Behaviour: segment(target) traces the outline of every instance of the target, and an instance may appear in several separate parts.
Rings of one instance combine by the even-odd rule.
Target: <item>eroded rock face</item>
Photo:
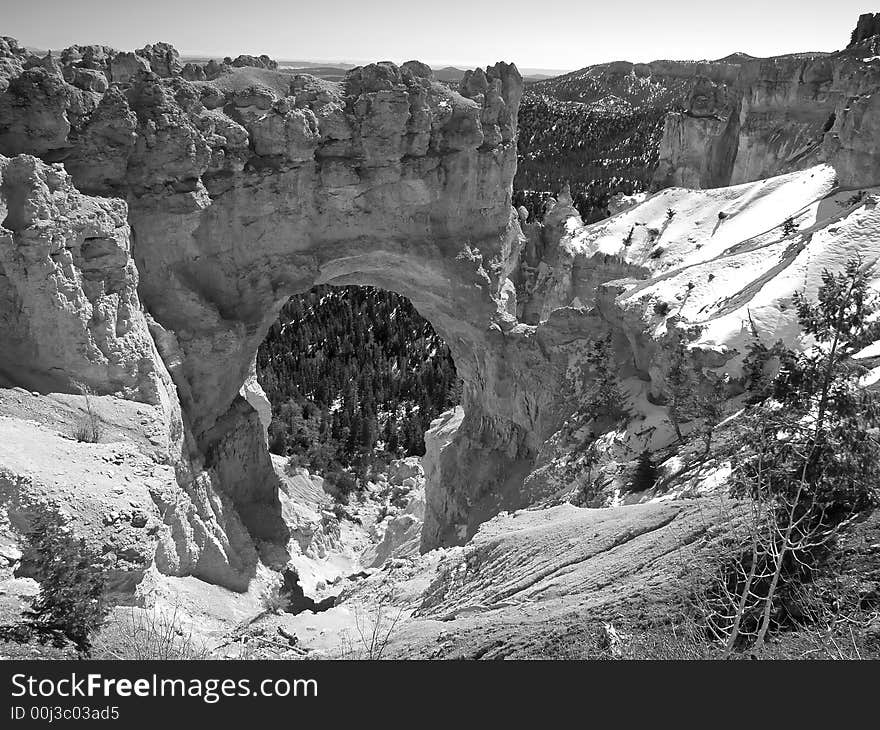
[[[151,561],[169,575],[192,575],[238,590],[246,589],[258,561],[254,538],[244,526],[233,496],[217,488],[226,475],[206,465],[184,422],[178,394],[149,330],[153,323],[137,298],[137,270],[131,255],[131,236],[125,201],[81,195],[61,165],[46,164],[28,155],[0,158],[0,372],[0,383],[27,387],[21,392],[38,404],[41,393],[68,393],[81,400],[107,433],[116,421],[138,421],[133,414],[104,416],[103,400],[85,393],[111,394],[146,405],[137,409],[144,430],[150,429],[144,448],[127,447],[115,452],[108,444],[78,444],[71,438],[74,422],[48,423],[44,433],[8,426],[0,459],[0,503],[20,532],[36,508],[73,514],[78,531],[97,552],[111,558],[122,590],[132,590],[131,576],[141,575]],[[241,420],[258,453],[265,439],[253,409]],[[278,524],[271,519],[258,519],[267,531]],[[256,502],[246,514],[253,516],[263,503]],[[153,525],[148,531],[142,515],[149,515]]]
[[[660,160],[654,179],[655,186],[718,187],[752,181],[826,162],[834,166],[842,186],[870,185],[880,181],[877,136],[880,131],[880,109],[874,93],[880,84],[880,63],[877,59],[872,16],[862,16],[850,47],[834,54],[805,54],[759,59],[739,55],[726,60],[733,73],[722,79],[708,74],[695,86],[684,111],[667,116],[660,151]]]
[[[14,158],[0,157],[0,340],[0,379],[6,384],[24,385],[29,391],[112,394],[153,406],[148,421],[158,428],[153,436],[155,468],[139,475],[140,486],[146,485],[164,524],[152,540],[158,565],[169,574],[196,575],[237,589],[246,586],[257,557],[252,542],[229,498],[215,491],[212,481],[185,430],[176,390],[158,353],[137,294],[137,272],[131,254],[131,234],[124,200],[83,196],[73,186],[69,174],[59,165],[48,165],[23,154]],[[119,482],[104,485],[98,476],[84,474],[73,480],[76,488],[55,500],[63,510],[67,499],[84,515],[80,520],[82,531],[101,549],[105,542],[89,519],[102,524],[100,514],[86,508],[90,501],[100,505],[101,489],[122,488]],[[2,467],[11,475],[9,484],[44,484],[30,492],[44,493],[53,480],[39,477],[39,460],[31,460],[29,470],[4,458]],[[4,490],[2,502],[23,500],[23,490]]]
[[[451,495],[437,511],[427,544],[436,544],[459,532],[473,506],[509,477],[510,464],[526,464],[536,450],[536,424],[544,417],[539,404],[518,397],[530,378],[509,361],[522,344],[509,338],[513,289],[507,279],[517,262],[521,233],[509,200],[515,165],[516,116],[523,83],[515,67],[504,63],[466,74],[458,92],[432,81],[421,65],[384,63],[353,69],[341,85],[272,71],[268,62],[227,68],[214,82],[183,79],[172,50],[158,44],[127,55],[100,49],[70,51],[58,69],[36,66],[13,77],[0,105],[11,111],[0,130],[0,148],[62,158],[78,186],[89,193],[125,197],[134,234],[140,297],[150,314],[150,330],[174,380],[197,451],[235,505],[251,533],[263,539],[275,539],[278,526],[264,512],[278,501],[260,418],[239,392],[250,371],[255,351],[285,299],[318,283],[375,285],[404,293],[448,342],[465,383],[465,426],[455,448],[468,455],[452,460],[441,492]],[[65,79],[103,69],[111,85],[102,93],[92,81],[75,86]],[[485,479],[475,479],[468,463],[479,462]],[[507,305],[499,314],[499,292],[504,288]],[[514,487],[508,497],[520,502]]]
[[[26,156],[15,158],[1,190],[8,268],[18,279],[7,285],[0,323],[23,343],[11,361],[62,380],[83,376],[97,391],[147,399],[152,382],[177,428],[168,451],[177,486],[153,497],[164,522],[154,561],[164,573],[196,576],[243,591],[261,555],[280,566],[292,538],[265,438],[265,413],[258,391],[248,384],[257,348],[287,297],[321,283],[374,285],[406,295],[449,345],[464,384],[462,408],[438,422],[428,440],[422,549],[464,542],[497,513],[559,498],[578,484],[559,459],[576,441],[611,434],[614,428],[584,411],[597,371],[589,355],[599,341],[608,343],[611,367],[641,395],[662,398],[668,361],[662,342],[690,323],[707,330],[689,345],[697,371],[728,366],[744,341],[737,323],[742,311],[754,314],[766,283],[789,271],[792,254],[806,253],[779,291],[818,282],[824,247],[845,235],[846,251],[868,245],[854,233],[863,221],[876,228],[874,202],[838,200],[848,213],[827,214],[835,171],[825,166],[751,187],[708,195],[668,190],[606,221],[584,227],[566,190],[554,201],[542,226],[529,226],[511,206],[517,112],[522,86],[517,68],[504,63],[466,74],[457,92],[435,82],[424,65],[379,63],[351,70],[342,84],[230,63],[184,73],[167,47],[129,57],[98,47],[62,54],[62,60],[29,58],[5,41],[2,70],[8,83],[0,95],[0,150],[62,160],[66,172]],[[697,184],[773,172],[809,158],[790,158],[791,140],[775,140],[748,110],[764,104],[813,103],[792,129],[806,141],[815,125],[828,69],[833,78],[846,64],[825,66],[822,58],[792,60],[800,75],[791,83],[788,65],[749,99],[726,79],[737,68],[758,68],[737,57],[722,64],[725,78],[698,81],[689,119],[701,120],[697,143],[685,123],[680,139],[704,147],[680,173]],[[874,143],[854,131],[840,136],[833,160],[858,185],[873,180]],[[793,311],[771,290],[764,307],[767,332],[794,340]],[[47,342],[43,318],[72,320],[74,338]],[[870,129],[872,100],[865,95],[862,123],[850,109],[830,127]],[[795,245],[780,228],[783,219],[811,210]],[[716,271],[737,285],[719,304]],[[874,72],[865,64],[849,81],[870,87]],[[744,128],[759,152],[741,158]],[[633,431],[619,451],[644,448]],[[67,282],[71,306],[55,311]],[[25,311],[12,298],[28,295],[34,304]],[[565,430],[572,415],[592,425]],[[110,84],[104,91],[92,72],[102,72]],[[740,110],[725,117],[714,112],[732,105]],[[832,150],[827,133],[817,150]]]
[[[69,174],[59,165],[48,166],[26,155],[13,158],[0,157],[0,340],[0,368],[9,379],[34,389],[69,389],[74,380],[100,392],[115,392],[127,398],[153,404],[161,402],[164,391],[154,345],[141,312],[137,294],[137,273],[132,256],[126,204],[122,200],[86,197],[74,188]]]

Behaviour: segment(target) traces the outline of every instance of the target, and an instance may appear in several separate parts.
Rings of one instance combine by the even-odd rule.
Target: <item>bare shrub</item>
[[[797,628],[796,641],[789,641],[787,650],[796,659],[858,660],[877,657],[877,647],[866,637],[872,624],[878,621],[880,610],[866,608],[857,591],[841,585],[842,581],[836,575],[831,585],[798,585],[793,593],[800,609]]]
[[[185,628],[176,608],[170,613],[156,609],[146,610],[134,608],[120,609],[109,622],[96,647],[96,658],[139,661],[154,660],[195,660],[207,658],[207,648],[193,637],[191,629]]]
[[[340,647],[337,654],[332,657],[333,659],[346,660],[356,660],[361,658],[355,644],[350,628],[345,628],[340,631],[339,635],[340,643]]]
[[[359,643],[358,658],[372,660],[380,660],[383,656],[403,617],[403,608],[393,609],[393,593],[385,596],[368,608],[361,605],[355,606],[354,611],[355,626]]]

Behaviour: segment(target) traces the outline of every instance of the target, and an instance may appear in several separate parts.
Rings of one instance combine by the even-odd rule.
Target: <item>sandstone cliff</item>
[[[192,575],[240,589],[247,586],[257,560],[254,546],[229,499],[215,490],[184,420],[176,389],[149,333],[151,322],[137,295],[137,270],[131,255],[131,234],[125,201],[80,195],[60,164],[49,165],[25,154],[12,158],[0,157],[0,335],[5,343],[0,356],[0,384],[14,394],[4,406],[4,444],[0,460],[0,493],[7,517],[21,530],[26,530],[32,511],[46,507],[68,513],[96,551],[108,557],[117,585],[127,587],[153,563],[170,575]],[[103,438],[100,444],[77,443],[71,428],[86,410]],[[10,416],[27,416],[27,425],[16,427]],[[101,399],[100,394],[114,394],[118,399]],[[112,405],[120,398],[131,406]],[[47,403],[40,394],[54,394]]]
[[[851,188],[880,182],[877,136],[880,131],[880,109],[875,91],[880,83],[880,59],[877,54],[878,40],[871,15],[861,17],[849,48],[832,54],[803,54],[761,59],[738,55],[704,66],[682,110],[667,116],[654,182],[655,186],[716,187],[748,182],[826,162],[835,167],[840,184]]]
[[[857,25],[852,34],[849,46],[853,46],[880,34],[880,13],[868,13],[860,15]]]

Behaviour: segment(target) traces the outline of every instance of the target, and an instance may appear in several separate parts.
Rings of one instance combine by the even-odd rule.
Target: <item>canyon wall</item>
[[[877,82],[873,63],[854,57],[811,56],[759,62],[734,56],[718,64],[642,64],[626,72],[686,74],[694,90],[688,114],[669,117],[658,180],[708,188],[830,161],[797,177],[712,197],[670,190],[593,227],[583,225],[566,190],[558,195],[540,226],[511,208],[521,78],[515,66],[504,63],[467,73],[456,90],[437,82],[423,63],[381,63],[353,69],[341,84],[277,71],[269,59],[248,58],[196,68],[181,64],[174,48],[159,43],[128,54],[93,45],[38,58],[3,38],[0,49],[0,331],[13,346],[0,355],[3,382],[39,391],[90,389],[161,407],[168,437],[163,456],[177,484],[155,498],[164,525],[156,538],[155,565],[166,574],[197,576],[238,590],[245,590],[260,558],[277,568],[288,538],[265,436],[266,411],[253,384],[253,362],[260,343],[288,297],[318,284],[379,286],[406,295],[448,344],[464,384],[462,410],[441,422],[428,442],[424,549],[467,541],[484,521],[498,513],[565,497],[581,479],[565,465],[572,450],[617,428],[587,412],[598,367],[608,367],[651,407],[662,401],[666,368],[662,345],[689,317],[710,333],[691,345],[693,368],[721,367],[736,356],[742,333],[713,335],[722,320],[734,331],[746,303],[810,244],[808,272],[796,280],[816,282],[824,255],[813,230],[794,241],[779,227],[785,218],[808,209],[818,227],[818,205],[838,180],[868,186],[877,172],[872,90]],[[717,305],[713,272],[737,269],[744,256],[742,288]],[[785,320],[790,340],[792,311],[768,293],[768,332]],[[645,437],[633,436],[607,464],[611,482]],[[839,202],[848,213],[875,201]],[[708,271],[698,283],[688,277],[701,265]],[[592,355],[607,347],[604,366]]]
[[[880,60],[877,35],[868,35],[869,25],[866,20],[858,41],[842,51],[830,54],[802,54],[763,59],[738,55],[704,66],[682,110],[667,115],[654,182],[656,188],[673,185],[694,188],[718,187],[748,182],[822,163],[829,163],[837,170],[839,183],[846,188],[880,183],[880,155],[876,141],[880,128],[880,103],[875,93],[880,83]]]

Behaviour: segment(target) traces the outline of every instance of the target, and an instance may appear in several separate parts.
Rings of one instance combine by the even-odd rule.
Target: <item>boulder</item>
[[[252,67],[272,70],[276,70],[278,66],[277,62],[266,55],[255,56],[244,54],[236,57],[232,62],[232,67]]]

